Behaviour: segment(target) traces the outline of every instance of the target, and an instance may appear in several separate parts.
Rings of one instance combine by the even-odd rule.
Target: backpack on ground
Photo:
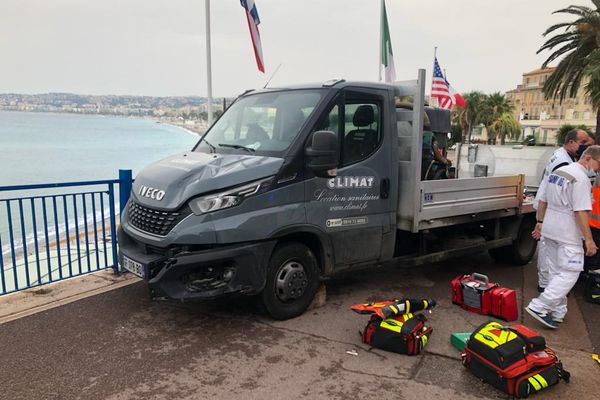
[[[357,313],[370,315],[370,319],[361,334],[363,342],[375,348],[402,354],[413,355],[419,354],[426,345],[433,330],[430,326],[426,325],[427,318],[422,314],[413,314],[413,312],[432,309],[436,305],[436,301],[432,299],[419,299],[404,298],[351,305],[352,310]]]
[[[569,381],[570,375],[563,367],[555,352],[546,346],[545,339],[536,332],[523,325],[517,324],[506,326],[494,321],[490,321],[481,325],[473,331],[467,343],[463,357],[463,363],[475,376],[510,395],[519,398],[527,398],[530,394],[538,392],[556,384],[561,380]]]
[[[375,348],[397,353],[401,354],[414,355],[420,354],[428,341],[433,329],[425,324],[427,320],[424,314],[420,314],[414,315],[410,312],[409,314],[399,315],[391,318],[383,319],[375,314],[371,316],[362,334],[362,338],[363,342]]]

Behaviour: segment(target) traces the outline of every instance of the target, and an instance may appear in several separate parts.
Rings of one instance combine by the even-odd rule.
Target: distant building
[[[512,105],[515,118],[520,122],[522,129],[521,141],[528,136],[533,135],[537,144],[556,145],[556,132],[564,124],[576,125],[584,124],[595,130],[596,118],[589,98],[585,93],[585,81],[581,85],[575,98],[565,98],[561,105],[558,100],[545,100],[542,90],[545,82],[556,68],[552,67],[544,69],[537,69],[523,74],[522,83],[515,89],[506,92],[507,101]]]

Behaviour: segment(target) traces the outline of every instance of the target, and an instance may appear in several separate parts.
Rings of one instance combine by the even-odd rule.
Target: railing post
[[[122,213],[130,196],[130,194],[132,187],[132,170],[125,170],[119,169],[119,190],[120,212]]]
[[[115,274],[119,273],[118,255],[117,248],[118,243],[117,242],[116,221],[114,187],[114,183],[109,183],[109,210],[111,239],[113,262],[113,269]]]

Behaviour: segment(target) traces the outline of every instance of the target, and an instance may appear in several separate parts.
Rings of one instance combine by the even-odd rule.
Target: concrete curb
[[[110,270],[104,270],[77,277],[0,297],[0,325],[8,322],[44,311],[85,298],[93,296],[139,282],[142,280],[129,273],[116,275]]]

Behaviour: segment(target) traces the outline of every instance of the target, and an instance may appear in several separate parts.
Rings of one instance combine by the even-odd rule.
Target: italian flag
[[[385,2],[382,0],[382,20],[381,55],[381,63],[384,68],[384,78],[385,82],[390,83],[396,80],[392,47],[388,24],[387,19],[387,15],[385,6]]]

